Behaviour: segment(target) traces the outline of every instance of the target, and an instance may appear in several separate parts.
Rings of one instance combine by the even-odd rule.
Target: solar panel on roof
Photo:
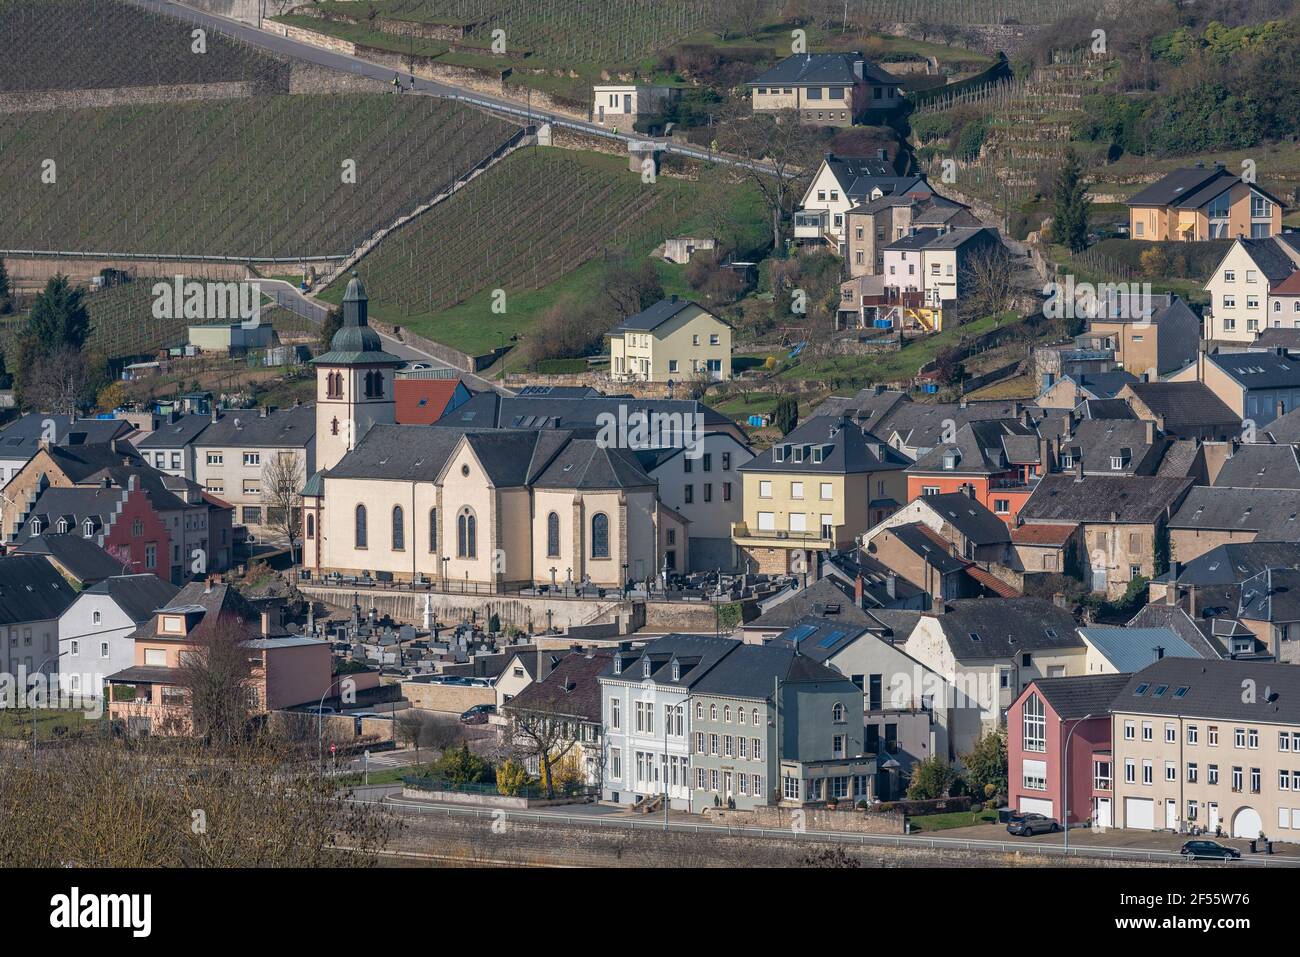
[[[787,636],[789,640],[796,643],[802,641],[817,630],[817,626],[808,624],[804,624],[795,627]]]
[[[846,635],[846,632],[837,630],[832,632],[822,639],[818,644],[818,648],[828,648],[832,647]]]

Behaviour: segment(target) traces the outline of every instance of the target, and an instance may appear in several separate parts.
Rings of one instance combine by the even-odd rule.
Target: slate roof
[[[869,614],[854,603],[854,586],[832,576],[826,576],[810,584],[807,588],[795,590],[790,596],[770,607],[758,617],[745,625],[748,630],[787,628],[810,617],[824,617],[848,628],[866,628],[874,621]]]
[[[839,417],[848,415],[869,431],[874,431],[875,424],[900,403],[911,403],[910,396],[905,392],[889,390],[879,386],[864,388],[851,397],[833,396],[827,398],[813,410],[812,417],[821,416]]]
[[[1076,623],[1071,613],[1042,598],[1020,597],[967,599],[951,602],[946,612],[926,614],[938,622],[956,659],[1006,658],[1025,652],[1043,652],[1084,648],[1084,643],[1076,632]]]
[[[11,625],[58,618],[76,598],[76,591],[44,557],[32,555],[13,555],[0,558],[0,625]]]
[[[109,595],[128,617],[138,625],[148,621],[156,610],[168,604],[181,591],[179,587],[152,574],[135,574],[109,577],[86,589],[84,594]]]
[[[1212,362],[1243,387],[1247,389],[1287,389],[1300,387],[1300,360],[1293,359],[1285,353],[1257,351],[1252,352],[1214,353],[1206,356],[1207,361]]]
[[[1300,467],[1295,448],[1290,445],[1274,445],[1248,444],[1237,447],[1231,456],[1222,465],[1212,484],[1217,487],[1288,489],[1300,489]]]
[[[1193,439],[1181,439],[1170,442],[1160,462],[1155,474],[1164,477],[1190,478],[1199,479],[1204,475],[1204,460],[1200,443]]]
[[[232,585],[222,582],[215,582],[210,585],[205,581],[194,581],[186,584],[156,611],[197,612],[202,614],[202,620],[190,630],[190,635],[213,628],[217,621],[222,619],[239,623],[253,636],[262,637],[258,607],[248,600]],[[157,614],[152,614],[128,637],[158,640]],[[269,637],[282,637],[290,634],[272,620]]]
[[[1242,584],[1238,619],[1272,622],[1289,622],[1300,621],[1300,570],[1290,568],[1266,569]]]
[[[1024,523],[1043,522],[1052,524],[1071,523],[1094,523],[1147,524],[1155,522],[1168,509],[1176,507],[1191,486],[1189,479],[1151,476],[1087,476],[1080,482],[1071,474],[1044,476],[1019,513]]]
[[[1137,418],[1136,414],[1128,403],[1121,399],[1113,398],[1085,398],[1074,410],[1075,415],[1082,420],[1132,420]]]
[[[1081,453],[1085,472],[1126,472],[1131,474],[1150,467],[1149,457],[1159,458],[1159,449],[1168,443],[1163,438],[1147,442],[1147,422],[1123,419],[1089,419],[1074,424],[1070,436],[1060,436],[1061,452]],[[1112,469],[1112,458],[1125,458],[1127,449],[1127,462],[1121,470]]]
[[[965,537],[977,545],[1001,544],[1011,542],[1010,531],[1006,523],[980,502],[960,493],[946,493],[922,497],[919,501],[933,510]]]
[[[1295,542],[1274,542],[1257,541],[1223,543],[1181,566],[1175,580],[1181,586],[1201,586],[1239,584],[1268,568],[1300,568],[1300,545]]]
[[[1007,471],[1013,463],[1013,459],[1025,459],[1027,451],[1025,441],[1035,450],[1031,462],[1037,462],[1038,434],[1031,428],[1012,418],[1012,420],[983,420],[965,423],[958,427],[951,443],[939,443],[921,455],[907,471],[928,474],[940,473],[995,474]],[[955,468],[945,469],[945,458],[955,453],[957,457]]]
[[[892,527],[886,530],[898,541],[941,574],[949,574],[959,572],[966,568],[968,562],[951,554],[951,545],[926,525],[917,522]]]
[[[0,458],[6,459],[29,458],[35,454],[45,433],[46,422],[53,421],[55,428],[55,445],[75,446],[110,442],[113,438],[122,438],[133,431],[132,423],[123,419],[76,419],[64,414],[32,413],[24,414],[0,432]]]
[[[1241,418],[1202,382],[1134,382],[1128,387],[1151,411],[1162,419],[1165,431],[1177,436],[1198,434],[1203,425],[1226,426],[1235,431],[1240,429]]]
[[[769,449],[762,452],[740,467],[740,472],[777,473],[850,474],[903,469],[911,464],[909,459],[872,434],[866,433],[847,416],[839,418],[818,416],[803,423]],[[794,446],[808,446],[810,450],[803,453],[801,462],[793,461],[792,454],[786,450],[782,463],[775,461],[775,448],[787,450]],[[820,463],[813,460],[812,447],[827,448]]]
[[[1224,657],[1227,651],[1222,644],[1206,635],[1193,619],[1180,606],[1155,603],[1148,603],[1126,624],[1130,627],[1154,627],[1167,629],[1172,631],[1197,652],[1200,657],[1211,659]]]
[[[1296,269],[1295,261],[1287,254],[1280,241],[1275,241],[1275,237],[1259,239],[1240,238],[1236,240],[1242,245],[1267,279],[1269,287],[1284,282]]]
[[[816,682],[841,686],[846,694],[860,695],[861,691],[847,678],[806,655],[796,653],[794,648],[784,644],[754,645],[745,644],[738,647],[719,661],[692,689],[693,694],[720,695],[756,699],[767,699],[773,695],[778,679],[782,684]]]
[[[808,617],[800,620],[784,631],[770,640],[769,644],[792,649],[797,646],[800,653],[822,664],[832,655],[842,650],[870,630],[864,625],[847,625],[843,622],[832,619],[816,617]]]
[[[1292,490],[1246,489],[1197,486],[1191,490],[1169,523],[1170,529],[1241,530],[1263,533],[1267,539],[1275,541],[1300,541],[1300,499]]]
[[[748,83],[749,87],[762,86],[805,86],[852,85],[858,81],[853,65],[856,60],[863,59],[863,74],[869,80],[879,84],[900,85],[900,81],[858,53],[803,53],[790,55]]]
[[[888,439],[896,435],[902,445],[916,449],[932,448],[941,440],[945,427],[945,420],[951,420],[958,429],[969,422],[984,420],[1017,420],[1021,412],[1021,404],[1014,401],[994,400],[969,402],[964,405],[957,403],[929,403],[907,402],[896,404],[872,427],[875,433]]]
[[[672,296],[661,300],[648,308],[621,321],[610,330],[610,334],[617,334],[629,331],[638,332],[651,332],[689,308],[693,307],[702,309],[713,318],[727,326],[728,324],[705,307],[693,301]]]
[[[304,448],[315,436],[316,419],[314,406],[301,406],[274,410],[262,415],[259,409],[229,410],[219,413],[219,419],[207,427],[194,442],[195,447],[264,448]]]
[[[1116,695],[1127,683],[1129,675],[1125,674],[1096,674],[1090,675],[1035,679],[1032,684],[1051,706],[1059,718],[1068,720],[1109,713],[1110,705]]]
[[[33,537],[32,528],[33,520],[39,520],[41,532],[56,531],[60,518],[68,521],[71,534],[82,534],[84,524],[89,518],[95,535],[103,534],[106,525],[127,497],[127,491],[119,487],[104,488],[99,486],[85,487],[53,487],[45,489],[36,501],[12,540],[20,546]],[[120,563],[115,570],[121,572]]]
[[[716,664],[742,645],[740,641],[708,635],[694,635],[675,633],[647,642],[644,646],[625,652],[617,652],[612,656],[613,660],[600,674],[602,678],[635,682],[651,680],[657,684],[683,689],[693,688]],[[679,679],[673,680],[670,665],[675,658],[681,664]],[[647,659],[651,663],[648,677],[644,672],[644,663]],[[621,662],[622,670],[616,674],[614,665]]]
[[[48,450],[53,463],[74,483],[79,483],[104,469],[120,467],[126,465],[144,467],[143,459],[130,443],[120,440],[71,447],[55,446]]]
[[[599,723],[602,718],[602,698],[598,677],[610,664],[613,654],[608,651],[590,651],[566,654],[543,679],[532,681],[503,707],[506,711],[523,710],[559,715]]]
[[[1079,629],[1079,634],[1119,672],[1130,673],[1138,670],[1157,660],[1156,648],[1161,648],[1164,656],[1171,657],[1200,658],[1205,657],[1186,642],[1173,630],[1165,627],[1134,627],[1093,626]]]
[[[465,429],[511,428],[520,429],[562,429],[581,433],[596,433],[605,417],[612,416],[617,421],[621,410],[624,420],[640,413],[682,417],[699,416],[706,430],[718,428],[735,430],[734,421],[700,402],[692,400],[659,400],[609,396],[586,397],[524,396],[504,397],[494,392],[484,392],[473,396],[433,424],[438,427]]]
[[[147,436],[135,443],[138,449],[180,449],[192,443],[213,421],[210,415],[188,414],[179,417],[174,421],[165,422]]]
[[[1260,723],[1300,724],[1300,668],[1289,664],[1231,660],[1211,661],[1181,658],[1165,658],[1130,676],[1111,704],[1114,712],[1246,721]],[[1257,696],[1251,698],[1242,693],[1247,686],[1258,688]],[[1155,695],[1163,687],[1163,695]]]
[[[79,529],[74,533],[61,534],[49,533],[29,537],[14,548],[15,553],[48,556],[81,583],[96,582],[121,574],[122,563],[110,555],[92,539],[85,538]],[[144,577],[156,578],[153,574]]]
[[[645,472],[634,454],[626,450],[602,447],[595,439],[572,439],[532,484],[540,488],[608,489],[639,488],[657,485],[656,480]]]
[[[1189,167],[1175,170],[1131,196],[1125,204],[1131,206],[1186,206],[1197,208],[1234,184],[1240,182],[1240,178],[1221,167]]]
[[[1290,411],[1274,420],[1266,427],[1265,431],[1275,442],[1294,445],[1300,443],[1300,407]]]
[[[1116,370],[1108,372],[1071,375],[1061,377],[1073,381],[1087,397],[1097,399],[1112,399],[1126,386],[1140,381],[1135,375],[1123,370]]]

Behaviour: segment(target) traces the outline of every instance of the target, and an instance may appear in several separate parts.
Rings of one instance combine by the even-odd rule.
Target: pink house
[[[1038,679],[1029,683],[1012,704],[1007,715],[1008,805],[1014,811],[1038,813],[1064,822],[1067,777],[1064,756],[1068,754],[1068,818],[1071,826],[1090,821],[1109,827],[1113,819],[1113,773],[1111,749],[1111,704],[1127,683],[1129,675],[1113,674]]]

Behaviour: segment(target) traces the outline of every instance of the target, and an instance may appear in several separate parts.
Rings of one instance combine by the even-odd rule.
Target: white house
[[[150,620],[157,609],[166,605],[180,589],[154,574],[135,574],[104,579],[79,594],[58,619],[58,636],[61,672],[68,676],[69,689],[94,697],[100,697],[103,678],[135,665],[135,642],[131,635],[137,628]]]
[[[630,132],[639,115],[655,113],[662,109],[674,94],[674,88],[663,86],[626,84],[622,85],[597,85],[593,87],[593,104],[591,118],[592,122]]]
[[[1300,266],[1300,234],[1286,233],[1275,237],[1260,239],[1236,239],[1203,288],[1210,294],[1210,303],[1204,313],[1204,338],[1213,342],[1250,344],[1270,324],[1271,310],[1270,303],[1276,295],[1280,303],[1289,299],[1288,289],[1279,288]],[[1288,316],[1287,327],[1291,325],[1292,317]],[[1283,306],[1279,304],[1279,321]]]
[[[829,244],[839,255],[845,255],[845,216],[855,206],[889,195],[905,196],[924,201],[935,194],[924,178],[913,176],[898,176],[888,158],[840,157],[828,152],[800,202],[794,218],[794,236],[797,241]]]
[[[660,638],[641,649],[615,653],[610,664],[600,675],[602,720],[605,736],[605,768],[602,799],[627,805],[666,795],[672,809],[692,810],[689,695],[692,687],[719,661],[741,643],[706,635],[673,634]]]

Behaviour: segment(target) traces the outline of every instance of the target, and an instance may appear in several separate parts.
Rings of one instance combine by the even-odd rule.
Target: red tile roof
[[[1294,296],[1300,296],[1300,270],[1296,270],[1271,291],[1273,295]]]
[[[395,414],[397,423],[403,425],[421,424],[428,425],[440,418],[460,383],[458,379],[397,379],[395,386]]]
[[[1014,544],[1053,546],[1063,546],[1069,539],[1076,529],[1077,525],[1036,524],[1038,525],[1022,525],[1011,529],[1011,537]]]
[[[1022,597],[1022,593],[1009,584],[999,579],[987,571],[973,565],[965,569],[966,574],[987,589],[999,597],[1008,598]]]

